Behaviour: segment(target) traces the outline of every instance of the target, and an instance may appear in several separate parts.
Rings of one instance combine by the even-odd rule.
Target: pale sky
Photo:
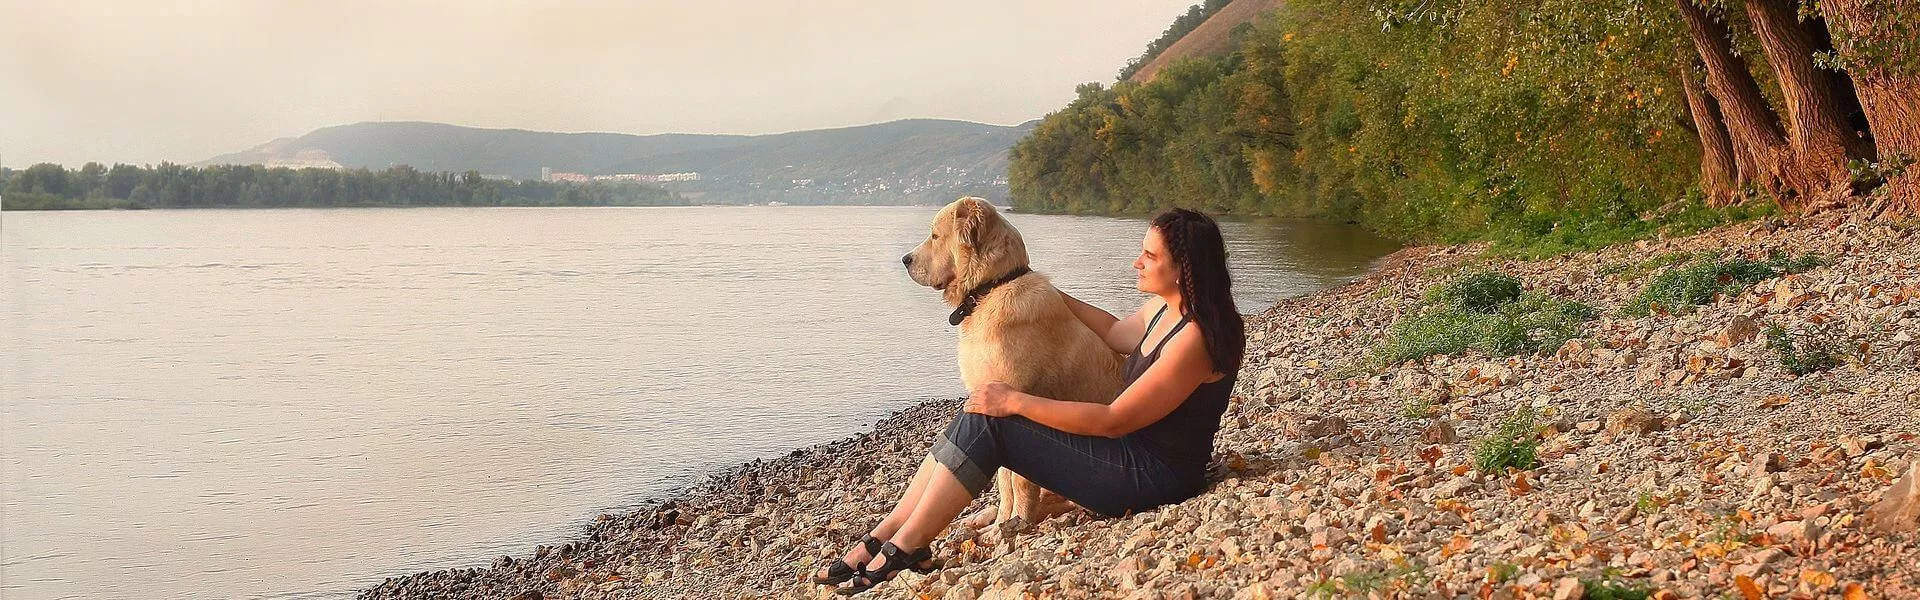
[[[769,133],[928,117],[1014,125],[1065,106],[1079,82],[1112,82],[1118,70],[1197,0],[967,0],[936,2],[892,0],[552,2],[152,1],[0,0],[0,162],[17,169],[36,162],[191,162],[332,125],[369,121],[418,120],[481,127],[636,133]]]

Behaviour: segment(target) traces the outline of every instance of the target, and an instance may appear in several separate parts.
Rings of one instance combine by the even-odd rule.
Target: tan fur
[[[962,379],[969,389],[993,380],[1003,381],[1022,392],[1059,400],[1110,403],[1122,389],[1122,357],[1076,318],[1047,277],[1036,272],[999,287],[978,300],[974,312],[959,327],[959,363]],[[914,249],[908,267],[910,276],[921,285],[943,288],[943,295],[949,306],[957,306],[969,291],[1029,263],[1025,246],[1017,230],[983,199],[967,197],[948,205],[936,215],[928,239]],[[1001,500],[993,522],[1019,518],[1025,526],[1046,517],[1038,486],[1004,469],[997,477]]]

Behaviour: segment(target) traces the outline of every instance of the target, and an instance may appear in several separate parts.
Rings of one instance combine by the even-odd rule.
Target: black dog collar
[[[958,307],[950,315],[949,321],[951,325],[958,325],[971,315],[977,304],[977,300],[999,286],[1012,281],[1031,272],[1029,267],[1021,266],[1001,278],[974,289],[968,293]]]

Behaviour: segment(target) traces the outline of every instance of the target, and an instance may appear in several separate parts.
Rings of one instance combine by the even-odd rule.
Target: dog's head
[[[964,197],[944,207],[934,218],[929,237],[902,259],[911,278],[917,283],[942,290],[947,303],[957,306],[968,292],[1017,268],[1028,265],[1028,256],[1019,232],[986,201],[976,197]]]

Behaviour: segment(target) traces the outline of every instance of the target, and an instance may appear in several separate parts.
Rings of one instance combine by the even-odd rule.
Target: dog
[[[933,220],[928,238],[902,258],[910,277],[918,284],[940,290],[946,303],[957,308],[949,322],[958,326],[958,361],[963,382],[970,389],[991,381],[1002,381],[1020,391],[1052,399],[1110,404],[1123,389],[1122,356],[1074,316],[1066,302],[1044,274],[1029,272],[1029,260],[1022,235],[990,203],[978,197],[964,197],[942,208]],[[998,504],[966,520],[970,527],[1011,523],[1014,530],[1034,524],[1062,507],[1043,507],[1041,487],[1004,468],[995,477],[1000,494]]]

